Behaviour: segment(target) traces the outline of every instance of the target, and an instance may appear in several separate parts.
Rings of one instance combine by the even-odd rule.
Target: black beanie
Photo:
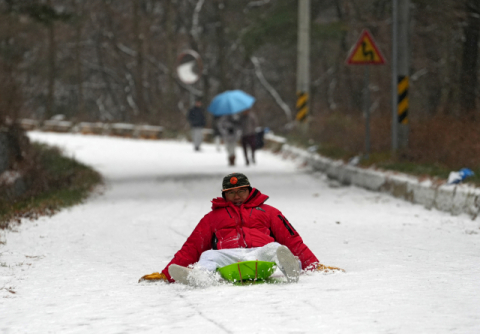
[[[222,187],[222,197],[224,197],[224,192],[230,190],[230,189],[234,189],[242,187],[248,187],[251,192],[252,188],[248,179],[245,174],[239,173],[231,173],[223,178]]]

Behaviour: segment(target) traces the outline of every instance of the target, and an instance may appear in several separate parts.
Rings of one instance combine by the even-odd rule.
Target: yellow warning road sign
[[[376,65],[385,64],[385,59],[376,45],[372,36],[366,28],[362,33],[358,41],[351,50],[347,59],[347,64],[352,65],[367,65],[371,64]]]

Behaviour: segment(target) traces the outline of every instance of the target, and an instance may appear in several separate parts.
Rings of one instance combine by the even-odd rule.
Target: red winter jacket
[[[303,270],[319,262],[311,251],[303,242],[302,238],[280,211],[275,208],[263,203],[269,198],[253,187],[250,195],[244,203],[238,207],[231,202],[219,197],[212,200],[212,211],[204,216],[182,247],[162,272],[166,275],[170,282],[174,282],[168,272],[168,267],[172,264],[187,266],[197,262],[203,252],[212,249],[223,249],[260,247],[275,241],[288,247],[294,255],[299,257]]]

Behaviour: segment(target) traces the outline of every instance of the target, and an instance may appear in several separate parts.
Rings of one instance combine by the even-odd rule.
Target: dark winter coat
[[[204,127],[206,123],[204,113],[202,108],[195,106],[189,110],[188,116],[188,120],[190,124],[191,127]]]
[[[239,207],[220,197],[212,200],[212,211],[204,216],[182,247],[162,272],[172,281],[167,268],[172,264],[187,266],[197,262],[203,252],[212,249],[224,249],[261,247],[275,241],[286,246],[300,259],[304,270],[319,262],[315,256],[305,244],[298,233],[280,211],[275,208],[263,203],[269,198],[254,187],[247,200]]]
[[[225,115],[219,118],[217,125],[220,133],[226,142],[235,142],[239,139],[240,125],[240,117],[237,113],[233,115]]]
[[[258,125],[258,121],[256,116],[255,115],[252,111],[249,112],[241,115],[240,122],[241,129],[242,133],[242,136],[248,136],[255,135],[256,133],[256,129]]]

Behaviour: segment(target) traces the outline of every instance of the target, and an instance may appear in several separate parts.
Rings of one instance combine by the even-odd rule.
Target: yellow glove
[[[339,271],[345,272],[345,270],[337,267],[326,266],[322,264],[317,264],[316,269],[318,271],[323,271],[325,272],[338,270]]]
[[[168,280],[165,274],[156,272],[153,273],[148,275],[145,275],[139,279],[139,283],[146,280],[147,281],[163,281],[168,282]]]

